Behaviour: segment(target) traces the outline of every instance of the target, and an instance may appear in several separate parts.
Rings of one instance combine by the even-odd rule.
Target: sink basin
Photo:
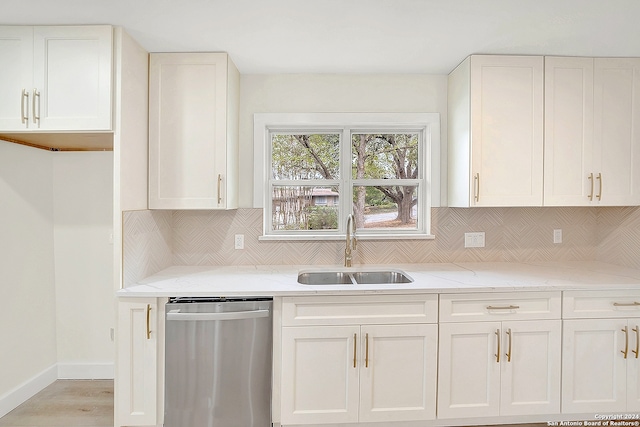
[[[397,270],[391,271],[364,271],[351,273],[357,284],[383,284],[406,283],[411,283],[413,280],[404,273]]]
[[[301,272],[298,276],[298,282],[307,285],[322,285],[353,284],[350,273],[345,272],[323,271],[321,272]]]
[[[298,283],[308,285],[329,285],[352,284],[356,285],[361,284],[389,284],[410,283],[414,280],[400,270],[386,270],[382,271],[303,271],[298,274]]]

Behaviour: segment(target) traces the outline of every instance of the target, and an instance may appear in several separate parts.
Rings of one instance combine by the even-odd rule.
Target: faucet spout
[[[355,250],[357,242],[355,236],[356,232],[356,228],[355,221],[353,214],[349,214],[347,218],[346,231],[345,263],[344,261],[345,267],[352,267],[352,250]]]

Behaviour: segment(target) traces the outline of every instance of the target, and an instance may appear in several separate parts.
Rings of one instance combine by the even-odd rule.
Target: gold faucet
[[[345,267],[352,267],[352,250],[356,250],[357,241],[355,236],[356,232],[356,227],[355,220],[353,214],[349,214],[347,218],[346,231],[346,237],[345,260]]]

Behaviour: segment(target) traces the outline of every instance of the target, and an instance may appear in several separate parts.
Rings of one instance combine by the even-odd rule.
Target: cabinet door
[[[640,319],[629,319],[628,324],[628,335],[626,345],[628,345],[628,349],[626,361],[627,363],[627,412],[633,411],[637,412],[640,411]]]
[[[471,56],[471,167],[472,171],[470,184],[478,198],[469,202],[474,206],[541,206],[543,189],[543,98],[544,94],[543,77],[544,68],[542,56],[487,56]]]
[[[480,323],[440,323],[439,328],[439,347],[438,412],[438,418],[456,418],[494,416],[499,415],[500,403],[500,365],[497,355],[502,353],[498,349],[500,340],[501,326],[500,322],[482,322]]]
[[[358,360],[360,327],[356,326],[316,326],[312,327],[286,327],[282,329],[281,424],[297,424],[353,423],[358,421],[359,387],[359,375],[361,360]]]
[[[227,146],[226,128],[227,124],[227,54],[208,54],[151,54],[150,59],[150,91],[149,204],[151,209],[206,209],[225,208],[228,194],[224,194],[230,179],[226,170]]]
[[[593,63],[593,58],[561,57],[545,57],[545,129],[544,152],[544,205],[549,206],[585,206],[591,203],[588,197],[592,190],[590,176],[593,171]]]
[[[0,130],[23,130],[29,127],[30,107],[30,99],[33,81],[33,27],[24,26],[0,26],[0,58],[2,58],[2,65],[0,69]]]
[[[437,364],[437,324],[416,324],[414,325],[381,325],[363,326],[360,338],[361,345],[360,370],[360,422],[393,421],[405,421],[435,419]]]
[[[111,26],[62,26],[58,27],[34,27],[34,78],[32,95],[32,128],[43,130],[111,130],[112,69],[113,31]]]
[[[565,320],[563,327],[562,396],[562,413],[573,413],[617,412],[626,410],[626,362],[622,353],[625,348],[625,335],[623,331],[627,325],[627,319],[585,319],[583,320]]]
[[[500,415],[520,415],[551,414],[560,413],[561,359],[561,320],[541,320],[539,321],[524,321],[504,322],[502,327],[501,394],[501,404]]]
[[[116,425],[139,426],[156,425],[158,392],[157,394],[158,322],[157,304],[155,300],[141,300],[134,302],[118,302],[118,322],[117,341],[118,349],[116,395]]]
[[[602,205],[614,206],[621,205],[636,205],[640,204],[640,144],[640,58],[596,58],[594,64],[594,109],[595,113],[594,132],[595,158],[599,163],[594,166],[596,200]]]

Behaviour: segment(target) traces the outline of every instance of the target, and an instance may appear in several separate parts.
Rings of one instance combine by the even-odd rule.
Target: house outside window
[[[432,139],[439,138],[439,115],[430,113],[360,114],[351,113],[339,114],[256,114],[254,120],[256,158],[255,199],[264,209],[264,239],[335,239],[344,237],[347,216],[353,213],[359,238],[430,238],[430,217],[431,197],[430,160]]]

